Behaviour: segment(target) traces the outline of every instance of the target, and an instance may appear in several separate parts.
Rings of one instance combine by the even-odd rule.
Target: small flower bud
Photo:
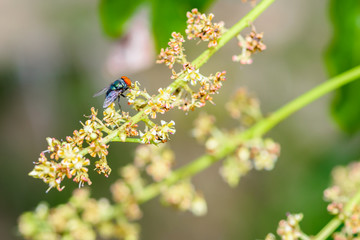
[[[191,212],[196,216],[204,216],[207,212],[207,204],[205,200],[202,195],[198,194],[197,193],[192,202],[191,208]]]

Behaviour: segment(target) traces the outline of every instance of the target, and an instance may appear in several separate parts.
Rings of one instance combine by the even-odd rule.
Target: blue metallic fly
[[[121,110],[121,107],[119,103],[120,101],[120,96],[124,97],[126,96],[122,94],[130,87],[131,87],[131,81],[128,77],[124,76],[122,76],[122,77],[114,81],[110,86],[103,89],[97,93],[92,96],[96,97],[106,93],[105,102],[104,100],[103,108],[107,108],[109,105],[117,100],[120,108]]]

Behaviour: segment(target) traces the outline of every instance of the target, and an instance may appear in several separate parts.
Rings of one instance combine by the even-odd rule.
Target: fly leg
[[[120,95],[125,98],[126,98],[126,97],[122,92]]]
[[[122,109],[120,103],[120,97],[117,98],[118,101],[117,102],[120,110],[122,113]]]

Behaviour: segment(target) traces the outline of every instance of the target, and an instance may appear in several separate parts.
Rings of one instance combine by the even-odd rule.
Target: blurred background
[[[103,98],[92,98],[93,94],[123,74],[128,76],[152,93],[169,84],[171,72],[165,65],[155,65],[156,53],[149,20],[151,13],[146,5],[138,9],[135,14],[126,24],[123,37],[117,40],[107,37],[101,26],[97,1],[0,0],[0,70],[1,142],[0,146],[2,170],[0,176],[0,239],[20,239],[16,232],[17,217],[23,212],[33,210],[40,201],[46,201],[52,206],[66,202],[76,185],[67,180],[64,192],[53,190],[46,194],[47,186],[41,181],[28,176],[41,151],[47,148],[46,137],[64,138],[82,125],[78,121],[84,121],[83,114],[90,114],[90,107],[102,108]],[[323,197],[323,190],[329,185],[331,170],[335,165],[344,165],[358,158],[360,137],[354,136],[350,137],[341,132],[330,116],[331,96],[327,95],[301,110],[274,128],[268,135],[281,144],[281,155],[273,171],[252,172],[242,179],[238,187],[231,189],[219,176],[219,163],[194,177],[195,186],[203,192],[208,204],[208,214],[204,217],[196,217],[189,213],[181,213],[164,207],[155,199],[143,205],[144,216],[141,222],[143,239],[263,239],[269,231],[275,233],[279,219],[284,219],[287,212],[295,213],[303,212],[305,217],[301,225],[306,233],[315,234],[330,220]],[[215,105],[208,104],[203,110],[217,116],[217,123],[222,129],[236,125],[227,115],[224,105],[236,88],[245,86],[259,97],[264,114],[270,113],[289,101],[326,80],[328,76],[324,62],[324,53],[330,42],[332,32],[329,17],[329,3],[325,0],[312,1],[278,0],[255,21],[257,32],[264,32],[264,43],[268,46],[265,52],[255,55],[253,64],[246,66],[231,61],[231,56],[240,52],[234,39],[217,53],[200,70],[205,74],[227,70],[227,79],[219,95],[214,96]],[[203,153],[203,148],[192,139],[190,133],[193,121],[200,111],[185,114],[180,111],[171,111],[164,118],[175,119],[177,132],[172,137],[170,143],[176,154],[177,166],[182,166]],[[110,196],[109,186],[117,179],[116,169],[133,160],[135,144],[111,143],[108,160],[113,172],[108,179],[90,170],[92,196],[98,198]],[[230,27],[251,9],[251,5],[238,0],[221,0],[213,2],[207,11],[215,14],[215,22],[224,21],[226,27]],[[188,59],[193,59],[205,49],[206,45],[196,45],[196,41],[190,41],[185,46]],[[125,103],[123,109],[134,113]]]

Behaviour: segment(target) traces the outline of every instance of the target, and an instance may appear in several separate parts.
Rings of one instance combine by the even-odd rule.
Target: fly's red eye
[[[122,76],[121,79],[125,81],[125,83],[129,86],[131,86],[131,81],[128,77],[124,76]]]

